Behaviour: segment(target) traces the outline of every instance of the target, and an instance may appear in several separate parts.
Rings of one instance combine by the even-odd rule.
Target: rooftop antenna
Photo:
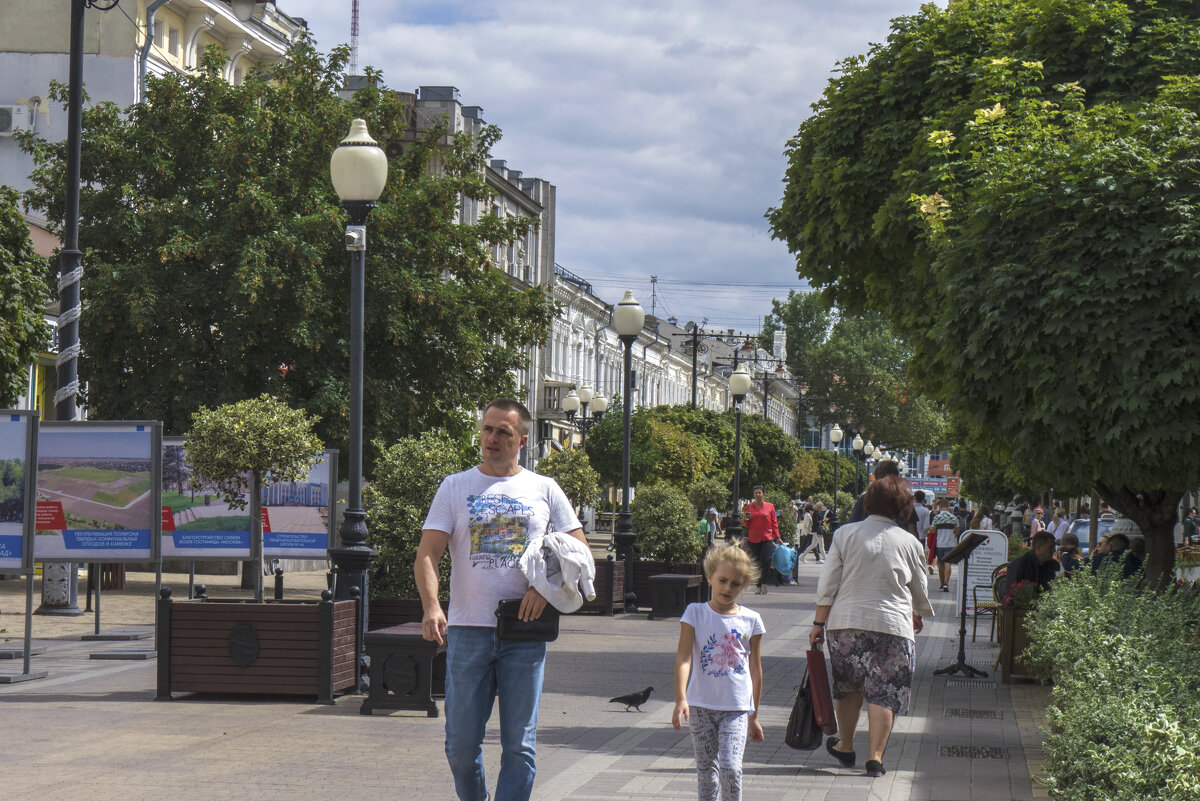
[[[656,275],[651,275],[652,293],[652,305],[651,316],[656,316],[656,304],[657,300],[656,291],[656,285],[658,280]]]
[[[358,45],[359,31],[359,0],[352,0],[352,7],[350,37],[351,51],[349,65],[349,75],[358,75],[358,55],[359,49]]]

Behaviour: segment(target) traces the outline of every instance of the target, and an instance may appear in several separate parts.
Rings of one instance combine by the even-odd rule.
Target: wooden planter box
[[[1000,607],[998,618],[998,625],[1000,636],[1000,653],[999,658],[1002,683],[1009,683],[1013,675],[1033,679],[1034,673],[1022,655],[1030,640],[1025,627],[1025,619],[1029,610],[1021,608]]]
[[[319,602],[287,601],[257,603],[247,601],[171,600],[169,588],[164,588],[159,603],[157,631],[158,669],[157,698],[164,701],[177,692],[315,696],[320,703],[332,703],[335,692],[357,689],[356,665],[358,648],[356,625],[357,600],[333,601],[327,590]]]
[[[639,608],[646,609],[651,608],[652,592],[650,577],[662,574],[689,574],[702,575],[701,565],[697,563],[686,563],[642,560],[634,562],[633,571],[633,587],[638,603]]]
[[[611,616],[618,609],[624,610],[624,560],[615,560],[596,561],[596,577],[595,581],[596,599],[592,601],[585,601],[579,612],[587,612],[592,611]]]

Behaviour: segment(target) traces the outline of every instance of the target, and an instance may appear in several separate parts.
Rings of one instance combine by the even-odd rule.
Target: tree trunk
[[[1183,490],[1173,491],[1164,490],[1138,491],[1123,486],[1114,488],[1097,481],[1096,488],[1100,495],[1115,509],[1134,521],[1143,533],[1146,543],[1145,583],[1154,590],[1162,590],[1174,583],[1175,555],[1174,530],[1178,505],[1183,494]]]

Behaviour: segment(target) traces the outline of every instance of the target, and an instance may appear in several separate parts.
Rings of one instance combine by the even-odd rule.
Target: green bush
[[[841,490],[837,495],[837,517],[841,524],[848,520],[855,503],[854,497],[849,493]],[[830,493],[826,492],[819,492],[812,495],[814,503],[819,501],[824,503],[827,508],[832,508],[832,497]]]
[[[599,474],[592,467],[585,451],[580,448],[573,448],[553,453],[538,461],[537,472],[554,479],[559,485],[578,512],[581,506],[595,506],[600,494],[600,483]]]
[[[665,481],[637,487],[630,508],[637,552],[640,557],[647,559],[687,562],[695,561],[700,556],[701,544],[692,534],[695,524],[692,508],[683,490]]]
[[[1136,580],[1122,581],[1115,565],[1096,576],[1085,574],[1056,581],[1051,592],[1043,594],[1026,621],[1032,639],[1026,655],[1043,673],[1054,678],[1053,702],[1047,716],[1054,729],[1044,744],[1049,758],[1051,795],[1064,801],[1141,801],[1146,798],[1179,801],[1200,798],[1200,650],[1197,646],[1197,623],[1200,619],[1200,598],[1189,591],[1170,590],[1157,595],[1139,587]]]
[[[705,511],[711,507],[717,509],[721,517],[728,508],[730,496],[729,482],[727,478],[710,474],[702,478],[687,488],[687,496],[693,507],[694,512],[697,518],[702,517]]]
[[[464,444],[441,433],[426,432],[415,438],[405,438],[385,450],[375,462],[370,484],[364,488],[364,503],[368,524],[368,544],[380,553],[373,566],[370,588],[371,598],[418,598],[413,569],[424,520],[439,484],[447,475],[467,469],[475,462],[474,455]],[[439,597],[447,599],[449,588],[449,557],[445,556],[440,566]]]
[[[765,500],[773,504],[776,510],[780,534],[784,542],[793,543],[795,539],[796,527],[796,521],[791,505],[791,500],[785,492],[774,490],[764,492]]]

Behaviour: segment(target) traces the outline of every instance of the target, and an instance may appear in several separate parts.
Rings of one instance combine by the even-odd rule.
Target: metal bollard
[[[276,568],[274,574],[274,600],[279,601],[283,601],[284,585],[284,570],[281,568]]]
[[[195,594],[194,598],[197,600],[207,600],[206,589],[206,585],[202,584],[196,584],[195,587]]]

